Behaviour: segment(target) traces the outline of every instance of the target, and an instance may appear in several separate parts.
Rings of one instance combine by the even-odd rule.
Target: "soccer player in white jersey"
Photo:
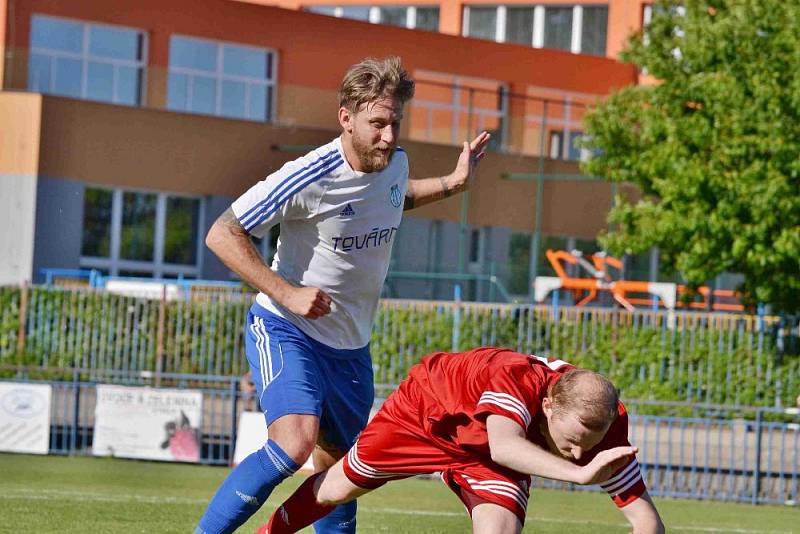
[[[260,291],[250,311],[246,327],[246,353],[270,434],[266,445],[240,463],[217,490],[194,533],[213,534],[233,532],[261,507],[275,486],[295,472],[312,454],[316,470],[329,468],[350,449],[367,422],[374,395],[369,343],[373,318],[388,269],[392,245],[403,211],[465,190],[477,162],[483,157],[489,134],[484,132],[464,145],[453,172],[446,176],[410,180],[407,156],[397,143],[404,105],[413,96],[414,84],[396,56],[380,60],[368,59],[348,69],[340,88],[338,117],[342,130],[340,137],[287,164],[242,195],[213,225],[206,238],[207,245],[228,267]],[[314,525],[318,533],[355,533],[356,501],[341,506]],[[272,268],[265,265],[249,236],[263,237],[278,222],[282,227]]]

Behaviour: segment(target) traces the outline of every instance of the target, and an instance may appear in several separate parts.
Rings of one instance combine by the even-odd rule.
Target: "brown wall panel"
[[[254,123],[155,110],[129,108],[49,96],[44,98],[40,170],[41,175],[85,181],[90,183],[168,191],[182,191],[195,194],[237,196],[263,177],[301,154],[299,150],[324,144],[338,135],[339,131]],[[538,171],[539,158],[491,153],[481,162],[469,196],[468,223],[481,226],[502,226],[524,231],[533,230],[536,183],[505,180],[505,173],[534,173]],[[543,228],[546,232],[592,238],[604,224],[605,214],[610,204],[610,185],[583,181],[545,184]],[[448,174],[454,169],[460,151],[459,147],[400,140],[409,155],[412,177],[420,178]],[[424,218],[460,221],[461,197],[455,196],[443,202],[419,208],[412,213]],[[577,174],[578,166],[573,162],[546,160],[544,168],[545,174]]]

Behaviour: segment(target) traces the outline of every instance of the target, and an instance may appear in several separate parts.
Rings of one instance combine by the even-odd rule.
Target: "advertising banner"
[[[52,389],[50,385],[20,383],[10,382],[0,382],[0,451],[39,454],[48,454],[50,437],[50,421]]]
[[[93,455],[185,462],[198,462],[200,458],[200,431],[202,420],[202,393],[198,391],[103,385],[98,385],[93,444]]]

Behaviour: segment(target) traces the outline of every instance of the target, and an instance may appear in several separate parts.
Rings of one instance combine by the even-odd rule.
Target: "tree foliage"
[[[621,57],[659,81],[621,89],[595,108],[586,121],[590,142],[598,155],[585,164],[585,171],[614,181],[635,183],[644,195],[638,200],[619,198],[608,219],[613,229],[602,237],[603,244],[615,253],[642,253],[652,246],[659,247],[664,268],[680,273],[695,287],[726,271],[745,275],[741,290],[746,301],[772,304],[773,309],[791,312],[800,310],[800,31],[800,3],[771,0],[658,1],[654,4],[651,24],[631,38]]]

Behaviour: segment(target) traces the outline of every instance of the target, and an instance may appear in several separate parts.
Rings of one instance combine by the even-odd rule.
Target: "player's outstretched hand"
[[[465,141],[455,169],[453,173],[455,190],[461,190],[464,185],[473,177],[475,168],[478,162],[486,156],[485,149],[490,137],[489,133],[484,131],[469,143]]]
[[[586,485],[597,484],[607,480],[620,468],[628,461],[628,459],[638,451],[637,447],[629,446],[618,447],[602,451],[595,456],[592,461],[581,469],[581,479],[577,483]]]
[[[332,300],[330,296],[321,289],[313,287],[301,287],[299,288],[292,288],[282,300],[281,304],[294,313],[302,316],[308,319],[316,319],[331,313]]]

